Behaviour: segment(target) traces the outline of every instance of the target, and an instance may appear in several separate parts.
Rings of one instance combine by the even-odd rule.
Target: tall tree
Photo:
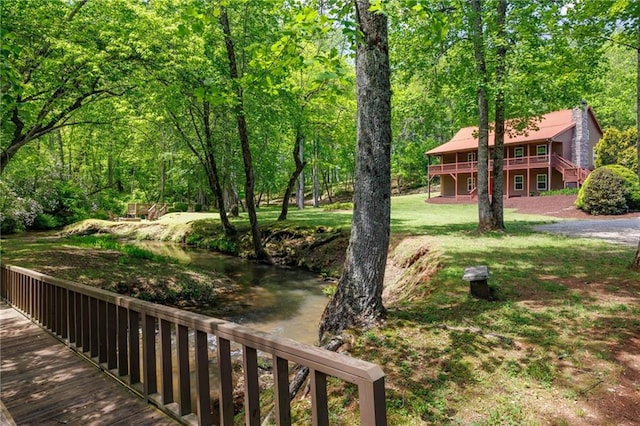
[[[252,237],[255,255],[257,259],[263,261],[269,258],[262,244],[261,235],[257,218],[254,193],[255,183],[255,178],[253,168],[253,163],[245,114],[244,103],[243,87],[236,57],[235,49],[227,14],[227,8],[224,6],[220,6],[219,13],[219,20],[224,36],[224,41],[228,58],[228,62],[229,74],[235,90],[234,112],[236,117],[237,128],[240,141],[245,173],[245,200],[250,221]]]
[[[325,309],[320,322],[319,333],[321,340],[327,334],[337,334],[350,327],[369,328],[383,319],[385,314],[382,298],[383,281],[388,251],[390,227],[390,199],[391,193],[390,170],[391,120],[391,100],[390,73],[386,16],[371,9],[370,2],[357,0],[355,4],[355,15],[358,32],[356,50],[357,128],[357,151],[354,208],[351,233],[344,266],[335,294]]]
[[[504,230],[504,146],[505,124],[505,85],[508,39],[507,41],[506,26],[507,0],[498,0],[496,15],[496,22],[497,26],[496,35],[495,95],[495,101],[494,148],[492,152],[492,157],[493,163],[492,168],[491,229],[496,230]]]
[[[493,228],[493,215],[489,193],[489,112],[488,91],[489,81],[486,60],[485,33],[483,19],[483,9],[481,0],[471,0],[472,15],[471,20],[473,48],[476,68],[478,75],[477,97],[478,107],[478,127],[477,186],[479,229],[485,231]]]

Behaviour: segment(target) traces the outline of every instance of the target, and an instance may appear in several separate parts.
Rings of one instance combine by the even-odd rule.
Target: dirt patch
[[[635,212],[622,215],[606,216],[608,215],[594,216],[590,215],[575,207],[576,195],[551,195],[547,196],[525,197],[517,197],[505,199],[504,204],[505,208],[515,209],[516,213],[529,214],[536,214],[568,219],[614,219],[640,217],[640,212]],[[456,200],[452,198],[439,197],[435,197],[427,200],[428,203],[439,204],[477,204],[477,200],[463,199]]]

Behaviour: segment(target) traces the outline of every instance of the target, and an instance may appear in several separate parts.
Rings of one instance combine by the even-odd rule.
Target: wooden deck
[[[173,425],[177,423],[163,413],[123,387],[96,367],[81,358],[55,338],[5,303],[0,301],[0,407],[4,406],[17,425],[29,424],[138,425]],[[0,415],[1,424],[11,424],[9,419],[3,419],[5,413]]]

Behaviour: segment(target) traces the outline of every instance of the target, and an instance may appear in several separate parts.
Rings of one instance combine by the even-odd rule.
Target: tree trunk
[[[507,0],[498,0],[497,17],[498,30],[497,34],[498,42],[496,49],[497,53],[496,58],[496,87],[495,110],[495,133],[494,148],[492,157],[493,161],[492,176],[493,174],[492,189],[491,207],[492,213],[492,230],[504,230],[504,175],[503,171],[504,167],[504,143],[505,121],[505,103],[504,84],[506,68],[507,41],[506,38],[505,25],[507,5]]]
[[[357,150],[354,207],[351,234],[343,271],[336,292],[325,309],[319,327],[320,341],[326,334],[338,334],[349,327],[369,328],[384,319],[386,313],[382,301],[383,280],[389,244],[391,179],[390,173],[391,117],[390,99],[391,95],[387,32],[387,20],[385,14],[370,12],[370,1],[355,1],[356,22],[362,37],[358,37],[356,51],[357,125]]]
[[[480,81],[480,85],[477,90],[478,102],[479,127],[478,144],[478,162],[477,183],[479,226],[479,231],[485,231],[492,228],[492,210],[489,197],[488,166],[489,147],[488,146],[488,129],[489,125],[488,118],[488,102],[486,89],[488,84],[485,57],[484,36],[483,29],[481,0],[472,0],[473,16],[473,43],[476,68]]]
[[[281,213],[277,220],[282,221],[286,220],[287,218],[289,203],[292,191],[297,179],[301,174],[307,162],[302,162],[300,152],[303,138],[299,126],[296,130],[295,143],[294,142],[293,156],[295,164],[295,169],[291,175],[286,188],[282,203]]]
[[[638,246],[636,254],[635,259],[632,265],[632,269],[636,270],[636,271],[640,272],[640,239],[638,245]]]
[[[227,216],[224,204],[224,200],[219,178],[219,175],[215,158],[210,119],[210,105],[208,101],[203,101],[203,115],[206,149],[205,147],[206,168],[207,176],[209,184],[218,205],[218,209],[223,229],[225,235],[232,235],[235,231],[234,227],[231,225]]]
[[[320,185],[318,177],[319,170],[318,169],[318,149],[317,134],[314,143],[314,158],[312,170],[313,186],[313,204],[314,208],[318,208],[320,204]]]
[[[300,210],[304,209],[304,193],[305,189],[304,180],[304,173],[301,169],[298,178],[298,183],[297,192],[296,196],[297,206]],[[304,146],[303,145],[304,139],[300,136],[300,140],[298,156],[299,157],[298,161],[306,165],[306,162],[302,162],[304,157],[303,150]]]
[[[637,172],[639,181],[640,179],[640,19],[638,20],[637,37],[637,78],[636,95],[637,117],[637,139],[636,143],[637,151],[638,165]]]
[[[250,221],[254,251],[257,259],[262,261],[268,260],[268,256],[262,245],[261,236],[257,219],[255,204],[254,193],[255,181],[247,127],[243,102],[243,89],[239,81],[238,69],[236,61],[234,46],[230,30],[226,7],[220,6],[220,21],[224,35],[225,44],[229,63],[230,76],[233,83],[236,87],[236,103],[234,108],[237,122],[237,127],[242,150],[245,175],[245,200]]]

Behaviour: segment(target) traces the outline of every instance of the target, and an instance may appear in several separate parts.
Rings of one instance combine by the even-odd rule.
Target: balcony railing
[[[529,169],[546,167],[549,165],[550,157],[549,155],[536,155],[538,156],[533,156],[510,158],[504,160],[504,170],[510,170]],[[433,176],[446,174],[477,173],[477,161],[464,161],[466,162],[444,163],[446,164],[429,165],[429,176]],[[493,160],[489,160],[489,168],[492,168],[493,164]]]
[[[1,266],[0,296],[82,356],[95,363],[123,384],[184,424],[208,425],[213,424],[234,425],[232,344],[234,352],[242,354],[241,364],[244,377],[244,423],[250,425],[260,425],[260,414],[258,360],[267,354],[272,358],[276,424],[291,425],[289,390],[289,362],[309,367],[311,384],[312,420],[314,425],[329,424],[327,377],[331,376],[356,385],[358,390],[361,425],[386,425],[384,374],[379,366],[347,356],[253,330],[230,322],[148,302],[45,275],[16,266]],[[210,362],[214,357],[217,365],[219,419],[214,419],[211,397]],[[210,336],[216,348],[211,349]]]

